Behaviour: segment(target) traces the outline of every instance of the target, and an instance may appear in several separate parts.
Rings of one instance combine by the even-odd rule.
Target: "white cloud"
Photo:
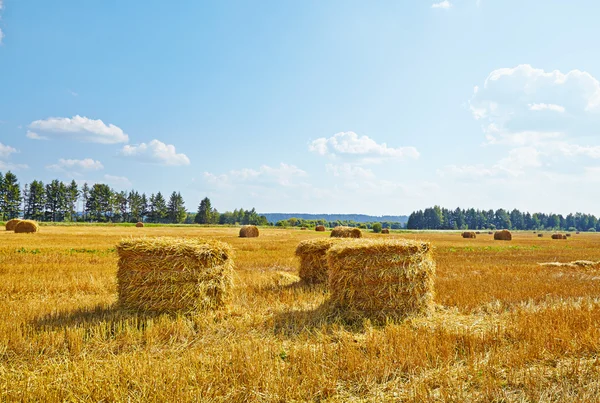
[[[125,143],[129,141],[128,135],[124,133],[122,129],[112,124],[107,125],[101,120],[95,120],[77,115],[71,118],[57,117],[53,117],[43,120],[36,120],[29,125],[29,128],[50,134],[57,137],[62,137],[80,141],[104,144],[110,144]]]
[[[27,164],[15,164],[7,162],[1,161],[0,162],[0,171],[18,171],[20,170],[29,168]]]
[[[48,137],[42,136],[41,136],[38,134],[29,130],[28,130],[26,134],[26,137],[30,139],[37,140],[48,140]]]
[[[50,165],[45,168],[55,171],[89,171],[100,170],[104,168],[103,164],[99,161],[89,158],[80,160],[76,159],[59,159],[57,164]]]
[[[440,1],[442,2],[432,4],[431,7],[432,8],[437,9],[435,8],[445,9],[449,9],[453,6],[452,5],[448,0],[443,0],[445,1]]]
[[[326,172],[331,173],[334,177],[343,178],[349,180],[370,180],[376,178],[372,170],[363,168],[363,167],[354,165],[347,163],[339,165],[331,164],[326,164]]]
[[[245,168],[240,170],[232,170],[226,174],[216,175],[205,171],[203,175],[205,181],[219,187],[229,187],[234,185],[263,186],[271,186],[275,185],[280,186],[289,187],[297,185],[296,179],[303,177],[307,177],[307,173],[303,170],[293,165],[289,165],[281,162],[278,167],[271,167],[267,165],[263,165],[257,170],[249,168]]]
[[[562,106],[554,104],[537,103],[535,104],[529,104],[529,110],[534,111],[541,111],[548,110],[563,113],[565,112],[565,108]]]
[[[191,164],[189,159],[184,153],[177,154],[175,146],[166,144],[158,140],[154,139],[147,144],[146,143],[142,143],[137,146],[125,145],[121,151],[120,155],[138,160],[144,162],[172,166],[181,166]]]
[[[373,163],[380,162],[386,159],[417,159],[420,155],[416,148],[412,147],[400,147],[396,148],[388,147],[386,143],[379,144],[367,136],[359,136],[353,132],[340,132],[329,138],[319,138],[313,141],[309,145],[309,150],[319,155],[335,157],[338,156],[359,158],[366,163]]]
[[[10,156],[11,154],[19,152],[16,149],[10,146],[0,143],[0,158],[6,158]]]
[[[117,176],[106,174],[103,177],[106,184],[117,187],[123,189],[130,188],[132,187],[132,183],[127,177],[121,176]]]

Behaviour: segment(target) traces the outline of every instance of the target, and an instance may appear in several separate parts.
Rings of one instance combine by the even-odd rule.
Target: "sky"
[[[578,211],[600,215],[600,55],[598,48],[600,4],[594,1],[512,0],[296,1],[176,1],[63,0],[56,2],[25,0],[0,0],[0,172],[13,171],[23,185],[35,179],[106,183],[117,190],[136,190],[148,193],[181,191],[189,211],[195,211],[202,197],[208,196],[219,211],[254,207],[260,212],[405,214],[437,204],[449,208],[516,209],[567,214]]]

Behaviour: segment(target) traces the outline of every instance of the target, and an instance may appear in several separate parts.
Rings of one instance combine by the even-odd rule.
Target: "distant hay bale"
[[[350,242],[342,242],[332,246],[327,253],[329,272],[328,282],[331,306],[340,310],[342,315],[350,318],[365,317],[380,323],[385,322],[387,318],[402,319],[411,316],[426,315],[433,311],[435,263],[432,257],[429,243],[409,240],[358,240]]]
[[[300,259],[299,274],[300,278],[307,283],[312,284],[326,284],[328,280],[328,267],[327,263],[326,252],[335,244],[343,240],[339,238],[317,238],[319,239],[306,240],[299,243],[294,254]]]
[[[496,231],[494,234],[494,240],[501,240],[508,241],[512,240],[512,235],[510,231],[506,230],[499,230],[501,231]]]
[[[537,236],[539,237],[543,237],[543,234],[542,233],[538,233]]]
[[[39,231],[39,226],[37,222],[32,220],[20,220],[16,225],[14,228],[14,232],[17,233],[35,233]]]
[[[384,228],[381,230],[381,234],[389,234],[390,232],[388,228]]]
[[[307,227],[302,227],[299,229],[303,230],[307,230]]]
[[[324,228],[326,227],[322,225],[318,225],[315,227],[315,231],[319,232],[323,232],[327,229]]]
[[[232,248],[227,243],[197,239],[185,239],[165,237],[122,240],[116,247],[119,256],[117,277],[119,305],[125,309],[139,311],[170,312],[180,311],[189,312],[206,309],[215,309],[224,305],[231,289],[233,269]]]
[[[464,238],[470,238],[475,239],[476,237],[476,233],[474,232],[465,231],[460,235]]]
[[[566,237],[570,237],[573,235],[571,233],[567,233],[566,236]]]
[[[359,228],[340,226],[338,226],[333,229],[331,233],[331,237],[346,238],[360,238],[362,237],[362,233]]]
[[[580,234],[579,230],[578,232],[577,230],[576,234]]]
[[[494,232],[490,231],[487,233],[490,235],[494,234]]]
[[[479,231],[474,232],[477,234],[481,234],[481,232]]]
[[[243,225],[239,232],[239,237],[247,237],[245,238],[254,237],[258,237],[259,235],[259,231],[257,227],[253,225],[245,225],[244,227]]]
[[[14,231],[14,230],[16,226],[21,220],[17,219],[12,219],[5,223],[5,229],[8,231]]]
[[[142,222],[137,222],[136,225],[136,227],[140,228],[144,227],[144,223]]]
[[[554,239],[567,239],[567,236],[563,234],[562,234],[554,233],[556,234],[552,234],[551,238]]]

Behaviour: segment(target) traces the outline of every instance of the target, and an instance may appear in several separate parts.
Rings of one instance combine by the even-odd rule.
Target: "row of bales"
[[[494,240],[501,240],[508,241],[512,240],[512,233],[507,230],[499,230],[501,231],[489,232],[487,233],[494,236]],[[469,239],[475,239],[479,233],[479,232],[466,231],[461,233],[462,238]],[[566,239],[572,235],[570,234],[564,234],[556,233],[551,235],[551,239]],[[541,237],[545,236],[541,233],[537,233],[537,237]]]
[[[39,231],[39,225],[36,221],[30,220],[25,220],[13,219],[6,222],[5,227],[6,231],[12,231],[16,233],[35,233]]]
[[[300,262],[299,275],[304,282],[310,284],[325,284],[329,291],[328,307],[334,308],[346,318],[365,317],[380,323],[385,322],[387,318],[400,319],[409,316],[428,314],[433,310],[433,283],[435,267],[429,243],[407,240],[370,240],[360,239],[360,232],[339,228],[329,237],[300,242],[295,252]],[[119,257],[117,276],[119,305],[124,309],[138,311],[169,312],[190,312],[221,307],[227,303],[232,287],[234,260],[233,248],[227,243],[211,240],[160,237],[154,238],[126,239],[120,242],[116,249]],[[258,236],[252,228],[240,229],[240,236]]]

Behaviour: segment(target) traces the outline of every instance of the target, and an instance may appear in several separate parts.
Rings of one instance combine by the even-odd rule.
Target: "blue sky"
[[[507,208],[564,213],[579,211],[600,214],[600,143],[598,133],[600,111],[600,57],[597,50],[599,4],[595,2],[467,0],[443,1],[277,1],[161,2],[0,0],[0,171],[14,170],[23,184],[34,179],[106,183],[119,190],[134,189],[148,193],[181,191],[189,210],[193,210],[206,195],[220,211],[254,207],[260,212],[403,214],[435,204],[448,207]]]

